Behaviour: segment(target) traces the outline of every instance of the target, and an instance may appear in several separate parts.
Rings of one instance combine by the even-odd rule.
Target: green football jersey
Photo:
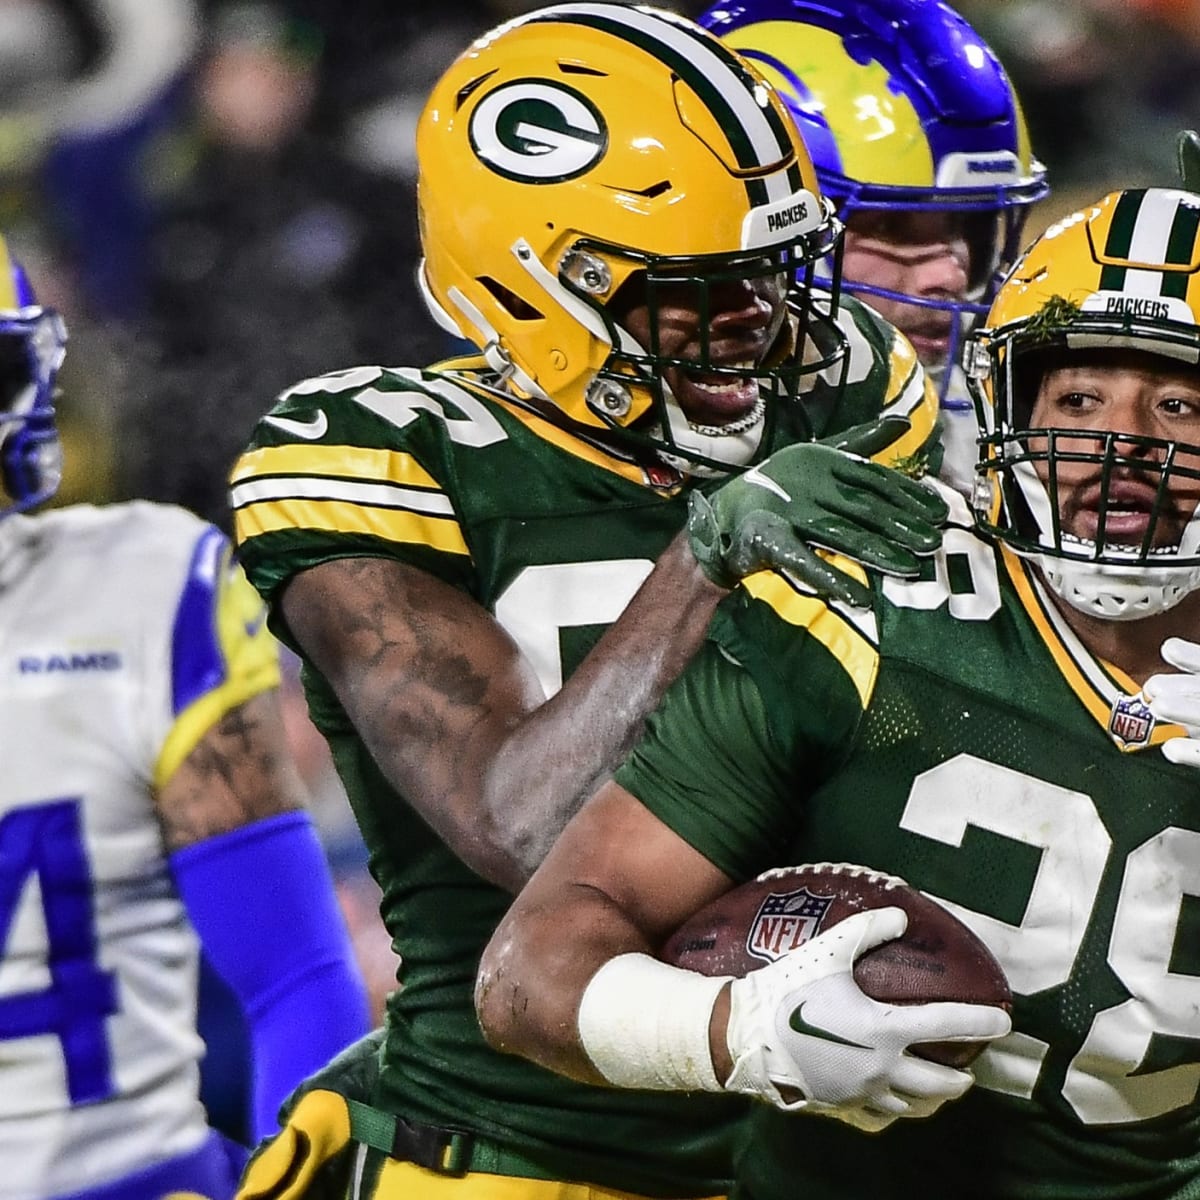
[[[755,575],[723,603],[706,646],[672,689],[617,779],[734,879],[787,863],[845,861],[896,874],[949,907],[991,945],[1014,992],[1013,1033],[988,1047],[975,1066],[976,1086],[927,1120],[901,1120],[872,1137],[834,1121],[758,1107],[739,1167],[738,1197],[820,1200],[848,1197],[1005,1200],[1159,1200],[1200,1196],[1200,775],[1165,759],[1156,747],[1181,729],[1155,722],[1132,679],[1089,654],[1069,630],[1029,565],[975,535],[962,499],[951,496],[953,526],[920,581],[873,580],[874,609],[828,608],[775,574]]]
[[[326,560],[358,556],[392,557],[424,569],[464,591],[495,616],[532,663],[550,697],[622,611],[686,519],[686,485],[666,467],[656,475],[563,431],[501,393],[478,359],[426,371],[361,368],[310,380],[290,390],[256,428],[253,444],[235,467],[231,494],[242,563],[271,607],[273,629],[288,641],[275,602],[291,576]],[[478,960],[510,898],[465,867],[383,778],[324,678],[306,663],[305,679],[312,716],[328,740],[370,853],[371,868],[383,891],[382,914],[400,957],[399,989],[389,998],[385,1063],[376,1104],[416,1121],[466,1128],[534,1157],[553,1175],[654,1195],[707,1195],[722,1191],[730,1175],[729,1144],[742,1103],[729,1097],[637,1093],[584,1086],[487,1047],[478,1029],[471,996]],[[913,429],[889,454],[910,453],[932,435],[937,406],[909,347],[865,308],[849,301],[841,320],[852,350],[844,389],[816,379],[809,394],[813,425],[828,433],[891,411],[911,416]],[[779,424],[774,435],[781,442],[797,437]]]

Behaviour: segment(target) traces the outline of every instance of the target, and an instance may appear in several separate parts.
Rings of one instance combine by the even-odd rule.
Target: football
[[[684,922],[666,942],[659,956],[666,962],[704,974],[740,977],[775,960],[850,915],[863,910],[894,905],[904,909],[909,919],[905,935],[868,950],[855,963],[854,977],[861,990],[875,1000],[896,1004],[946,1000],[995,1005],[1011,1012],[1012,996],[1001,966],[984,943],[952,913],[899,878],[854,865],[822,863],[774,869],[731,890]],[[928,1059],[959,1068],[969,1065],[987,1045],[983,1042],[924,1043],[912,1051]]]

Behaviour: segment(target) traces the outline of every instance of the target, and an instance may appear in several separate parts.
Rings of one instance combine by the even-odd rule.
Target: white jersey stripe
[[[230,493],[231,508],[237,509],[256,502],[301,499],[343,501],[377,507],[394,507],[439,516],[454,516],[453,505],[443,493],[421,491],[386,483],[365,483],[315,476],[311,477],[277,477],[256,479],[234,486]]]

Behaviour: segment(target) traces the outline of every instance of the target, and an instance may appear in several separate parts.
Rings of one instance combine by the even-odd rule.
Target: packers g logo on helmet
[[[966,364],[983,439],[974,506],[979,526],[1037,561],[1051,587],[1077,609],[1110,620],[1135,619],[1167,610],[1200,585],[1200,518],[1193,512],[1176,546],[1158,545],[1154,532],[1173,506],[1171,480],[1200,487],[1200,447],[1127,432],[1109,433],[1031,428],[1034,401],[1045,365],[1085,350],[1132,350],[1200,369],[1200,195],[1169,187],[1118,191],[1050,226],[1015,265],[996,296],[985,324],[968,338]],[[1123,471],[1154,477],[1158,495],[1145,536],[1134,546],[1106,533],[1108,513],[1117,506],[1104,489],[1100,499],[1096,541],[1077,538],[1061,530],[1055,468],[1061,462],[1092,464],[1100,481]],[[1096,444],[1092,454],[1079,448],[1088,438]]]
[[[473,111],[469,126],[470,141],[480,159],[506,178],[534,183],[565,181],[584,173],[603,156],[607,143],[607,131],[600,113],[581,93],[561,85],[538,81],[524,81],[503,85],[485,96]]]
[[[820,194],[806,149],[773,88],[736,53],[685,17],[622,3],[584,1],[533,11],[482,37],[452,64],[431,92],[417,129],[418,205],[423,257],[418,276],[427,306],[438,324],[476,344],[514,401],[557,412],[572,426],[687,468],[721,471],[748,463],[764,442],[769,422],[799,393],[800,377],[827,368],[845,354],[845,343],[826,309],[810,305],[811,265],[835,248],[841,227]],[[756,361],[719,361],[711,354],[707,313],[720,311],[718,289],[733,285],[774,291],[771,344]],[[716,426],[690,422],[666,379],[669,371],[757,390],[759,401],[749,419]],[[673,333],[660,320],[661,295],[686,292],[702,326],[699,345],[668,351]],[[633,309],[648,314],[649,333],[635,337],[619,318]]]

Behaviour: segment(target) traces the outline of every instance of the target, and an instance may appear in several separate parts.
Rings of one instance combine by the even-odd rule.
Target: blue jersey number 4
[[[0,1041],[52,1033],[60,1041],[65,1062],[67,1086],[72,1103],[96,1102],[113,1094],[111,1062],[104,1018],[118,1010],[114,975],[98,967],[92,880],[82,836],[79,799],[65,798],[9,811],[0,821],[0,948],[6,947],[21,894],[33,874],[38,877],[47,938],[50,985],[44,989],[0,996]]]

